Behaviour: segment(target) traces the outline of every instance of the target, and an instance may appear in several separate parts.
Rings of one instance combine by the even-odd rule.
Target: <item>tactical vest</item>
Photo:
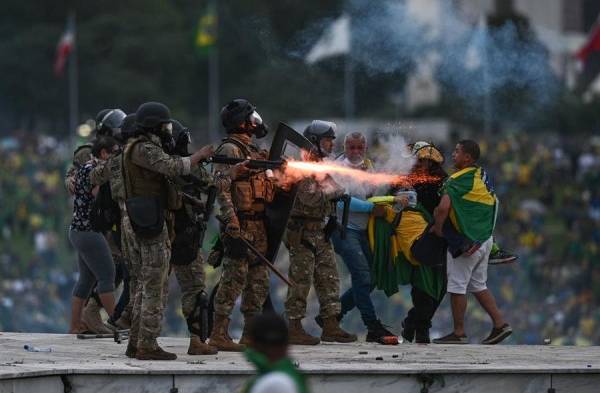
[[[124,190],[127,198],[140,196],[151,197],[159,197],[162,206],[169,210],[175,210],[181,207],[181,200],[177,192],[164,175],[147,169],[137,165],[131,162],[131,156],[134,146],[140,143],[154,143],[147,136],[141,135],[127,144],[122,161],[124,173]]]
[[[266,176],[265,171],[255,170],[250,170],[248,175],[232,181],[231,190],[232,201],[237,213],[250,214],[250,215],[264,212],[266,203],[272,202],[274,195],[274,185],[272,180]],[[217,154],[225,144],[232,144],[239,148],[244,156],[253,159],[266,159],[257,147],[251,144],[247,145],[233,138],[224,138],[221,144],[217,149]]]
[[[333,202],[326,198],[319,183],[313,178],[307,178],[302,181],[307,183],[301,185],[298,190],[291,213],[291,218],[307,218],[322,219],[328,216],[334,212],[333,206]],[[315,187],[315,192],[310,192],[310,187]],[[304,197],[303,193],[310,193],[307,198]]]

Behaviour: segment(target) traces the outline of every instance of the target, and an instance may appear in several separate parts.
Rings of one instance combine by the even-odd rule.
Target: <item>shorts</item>
[[[461,256],[457,258],[453,258],[449,252],[447,256],[447,273],[448,281],[447,292],[455,294],[465,294],[468,292],[474,293],[482,291],[486,289],[488,263],[489,257],[493,243],[492,236],[481,245],[481,246],[472,256]]]

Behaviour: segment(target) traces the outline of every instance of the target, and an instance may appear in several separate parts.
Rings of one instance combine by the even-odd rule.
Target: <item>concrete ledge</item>
[[[360,343],[356,344],[324,344],[313,347],[301,346],[293,348],[293,355],[308,378],[315,392],[371,393],[395,391],[418,392],[425,386],[429,392],[546,392],[551,385],[558,392],[600,392],[600,348],[594,347],[443,345],[427,345],[405,344],[393,346]],[[211,356],[190,356],[186,354],[188,340],[183,338],[160,338],[162,347],[178,354],[177,362],[152,362],[129,359],[124,356],[126,346],[117,344],[110,339],[79,340],[71,335],[1,333],[0,338],[0,393],[43,392],[64,392],[67,384],[74,393],[129,391],[127,392],[170,392],[174,386],[178,392],[236,392],[254,371],[240,353],[221,353]],[[42,348],[52,348],[52,352],[27,352],[22,348],[26,344]]]

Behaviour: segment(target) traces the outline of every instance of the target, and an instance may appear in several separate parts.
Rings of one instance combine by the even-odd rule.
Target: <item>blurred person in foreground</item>
[[[91,218],[92,206],[99,187],[92,185],[89,174],[96,165],[97,160],[91,160],[78,169],[75,176],[73,217],[69,231],[69,238],[78,253],[79,278],[73,290],[72,309],[69,333],[79,333],[86,330],[82,326],[81,317],[83,306],[96,284],[99,298],[109,316],[113,315],[115,304],[113,292],[114,288],[115,267],[109,247],[103,234],[93,229]],[[110,137],[103,136],[95,140],[91,150],[94,157],[98,159],[107,160],[117,145],[116,141]]]
[[[288,329],[284,320],[274,313],[269,312],[255,317],[249,323],[249,346],[245,352],[246,359],[256,367],[258,374],[248,382],[242,391],[244,393],[309,393],[308,387],[304,377],[298,370],[288,355],[289,346]]]
[[[497,213],[497,199],[488,182],[487,174],[477,163],[480,157],[479,145],[471,140],[461,140],[456,146],[452,156],[457,171],[449,177],[442,188],[440,204],[434,210],[434,224],[430,231],[441,237],[444,236],[443,226],[448,219],[464,235],[472,241],[482,245],[474,251],[456,257],[449,252],[447,258],[447,274],[448,280],[447,291],[450,295],[454,327],[453,332],[433,341],[439,344],[467,344],[468,340],[464,328],[464,321],[467,305],[466,293],[471,292],[493,321],[493,328],[488,337],[481,342],[485,344],[497,344],[513,333],[510,325],[505,322],[493,295],[486,285],[488,262],[493,241],[492,237]]]

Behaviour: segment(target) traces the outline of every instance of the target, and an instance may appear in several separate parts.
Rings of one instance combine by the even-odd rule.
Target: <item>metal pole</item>
[[[353,61],[350,53],[346,55],[345,63],[344,84],[344,98],[345,118],[348,120],[353,118],[355,113],[355,86],[353,65]]]
[[[218,2],[213,2],[212,6],[214,10],[216,19],[215,26],[215,33],[217,37],[215,44],[210,50],[209,55],[208,81],[209,89],[208,124],[209,130],[210,144],[220,139],[220,121],[219,111],[220,107],[219,103],[220,99],[219,94],[219,50],[218,27],[219,20],[218,6]]]
[[[68,17],[68,23],[73,33],[73,47],[68,60],[68,73],[69,109],[69,134],[71,138],[71,142],[74,147],[76,141],[77,127],[79,119],[78,96],[78,72],[77,49],[76,15],[74,10],[71,10]]]

